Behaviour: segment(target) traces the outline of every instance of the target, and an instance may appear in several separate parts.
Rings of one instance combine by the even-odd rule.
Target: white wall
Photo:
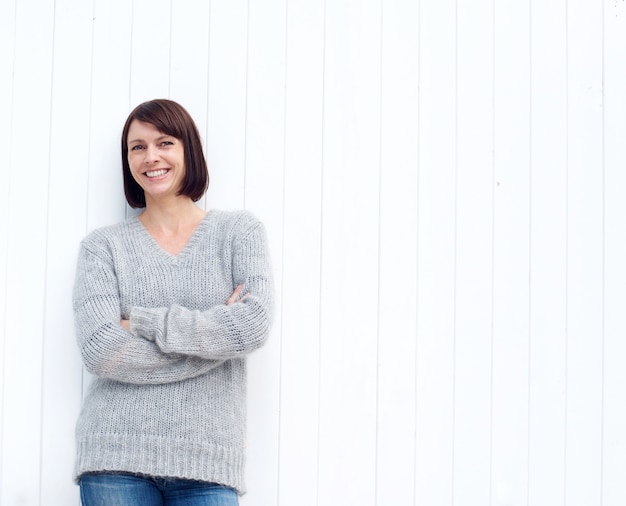
[[[78,489],[71,483],[74,426],[85,378],[73,337],[70,301],[78,242],[90,229],[124,219],[118,137],[126,115],[138,102],[160,96],[178,100],[192,112],[206,141],[212,183],[203,207],[250,208],[268,225],[280,302],[270,344],[251,358],[248,489],[241,505],[609,506],[626,504],[626,443],[626,224],[626,2],[620,0],[128,0],[2,0],[0,20],[0,350],[0,506],[78,504]]]

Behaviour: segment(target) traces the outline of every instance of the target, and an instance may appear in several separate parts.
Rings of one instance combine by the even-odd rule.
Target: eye
[[[161,142],[161,146],[169,146],[175,144],[171,141],[167,140],[168,141],[163,141]]]
[[[145,148],[141,145],[134,145],[131,149],[131,151],[138,151],[143,149]]]

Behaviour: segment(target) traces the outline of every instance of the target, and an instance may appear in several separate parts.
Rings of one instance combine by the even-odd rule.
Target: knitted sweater
[[[184,249],[174,257],[159,247],[137,218],[92,232],[81,243],[74,293],[75,324],[78,343],[87,370],[95,376],[86,394],[76,429],[77,454],[75,480],[84,472],[119,471],[163,477],[174,477],[220,483],[244,493],[244,468],[246,397],[246,355],[260,347],[268,336],[271,317],[271,273],[263,225],[248,213],[211,211],[205,217]],[[245,284],[246,297],[230,306],[225,303],[239,284]],[[120,326],[120,319],[130,319],[130,333]]]

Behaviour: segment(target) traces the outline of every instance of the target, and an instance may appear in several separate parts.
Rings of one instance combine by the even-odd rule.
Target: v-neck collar
[[[163,249],[150,233],[141,221],[138,215],[131,219],[130,224],[136,231],[144,247],[153,251],[164,260],[176,263],[180,261],[192,253],[200,239],[206,226],[208,225],[209,218],[213,215],[213,211],[209,210],[196,227],[193,233],[188,241],[178,254],[172,254]]]

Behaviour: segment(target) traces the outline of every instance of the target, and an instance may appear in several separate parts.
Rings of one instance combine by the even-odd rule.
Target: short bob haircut
[[[209,182],[208,170],[202,147],[200,136],[196,125],[187,111],[179,104],[173,101],[165,99],[156,99],[139,104],[129,115],[123,129],[121,143],[124,189],[126,200],[132,208],[144,208],[146,203],[144,190],[137,184],[131,173],[128,160],[128,134],[131,123],[135,120],[151,124],[164,134],[172,136],[182,141],[184,150],[185,176],[178,194],[188,196],[195,202],[199,200],[207,190]]]

